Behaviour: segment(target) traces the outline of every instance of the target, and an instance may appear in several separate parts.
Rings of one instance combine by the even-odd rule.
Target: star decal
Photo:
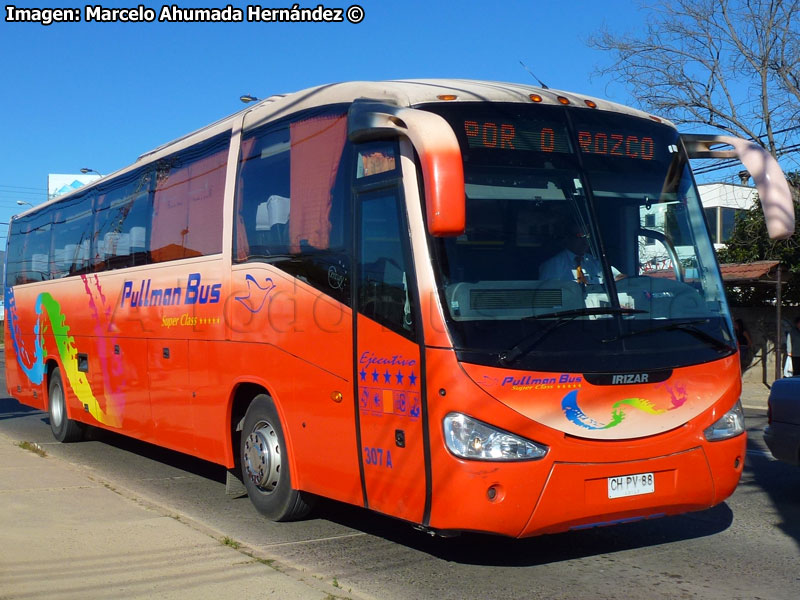
[[[386,383],[390,383],[392,375],[391,374],[387,369],[383,376],[384,376],[385,382]]]
[[[366,381],[366,376],[367,374],[363,367],[359,374],[361,379],[361,381]]]
[[[378,370],[373,370],[372,375],[373,379],[373,383],[377,383],[379,380],[379,373],[376,371]]]
[[[418,377],[415,375],[413,369],[411,373],[408,377],[409,381],[412,386],[416,386],[416,381]]]
[[[396,375],[395,375],[397,382],[397,384],[402,384],[403,382],[403,378],[404,378],[401,371],[399,369]]]

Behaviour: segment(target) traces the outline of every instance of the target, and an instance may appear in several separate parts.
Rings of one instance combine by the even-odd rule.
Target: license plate
[[[608,477],[608,499],[654,493],[655,489],[654,473],[641,473],[636,474],[612,477]]]

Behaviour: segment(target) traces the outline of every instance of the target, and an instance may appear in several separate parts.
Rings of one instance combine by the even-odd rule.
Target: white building
[[[715,248],[719,249],[730,236],[733,230],[736,212],[749,210],[753,205],[757,196],[757,191],[754,187],[724,183],[710,183],[698,185],[701,200]]]
[[[696,277],[698,262],[693,245],[686,245],[685,236],[679,231],[669,231],[669,215],[678,201],[674,200],[641,207],[640,218],[641,236],[639,250],[640,273],[671,272],[676,259],[683,265],[687,278]],[[698,186],[701,201],[715,249],[721,248],[730,237],[734,227],[736,213],[751,209],[758,192],[754,187],[724,183],[709,183]]]

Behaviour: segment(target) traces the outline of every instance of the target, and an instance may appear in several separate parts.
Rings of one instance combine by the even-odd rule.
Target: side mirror
[[[795,227],[794,205],[789,187],[784,173],[772,155],[756,143],[731,136],[711,135],[681,134],[682,140],[690,158],[738,158],[753,178],[761,201],[769,236],[773,239],[786,239],[794,233]],[[733,150],[712,149],[712,146],[723,144],[731,146]]]
[[[463,234],[465,227],[465,186],[462,159],[458,141],[451,127],[441,116],[421,110],[399,107],[365,100],[353,102],[348,112],[348,138],[355,143],[401,136],[407,137],[419,156],[424,183],[428,232],[434,236],[450,236]]]

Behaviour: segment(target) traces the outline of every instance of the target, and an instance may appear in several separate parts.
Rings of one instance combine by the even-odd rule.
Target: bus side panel
[[[232,468],[234,464],[234,456],[240,449],[231,445],[231,430],[238,424],[231,421],[231,402],[236,387],[241,384],[254,384],[263,387],[274,401],[281,417],[290,450],[291,468],[295,468],[294,445],[286,426],[285,407],[292,406],[293,388],[292,374],[294,367],[294,358],[272,345],[223,341],[198,341],[189,343],[189,385],[192,391],[191,414],[196,456]]]
[[[44,396],[47,384],[46,361],[53,360],[59,365],[66,392],[67,409],[70,418],[92,424],[117,429],[123,428],[123,417],[139,424],[133,431],[141,430],[149,420],[149,403],[128,402],[128,397],[146,394],[146,389],[127,385],[125,374],[126,367],[121,350],[117,353],[119,339],[115,334],[113,301],[96,276],[90,275],[18,289],[10,319],[16,323],[17,333],[12,338],[10,347],[15,349],[8,357],[7,366],[12,380],[22,387],[22,394],[35,388],[40,398]],[[40,400],[37,407],[46,408],[45,400]]]
[[[6,387],[9,396],[13,397],[23,404],[43,410],[47,410],[43,379],[41,385],[34,384],[19,362],[30,368],[34,361],[33,349],[36,337],[33,333],[33,325],[35,318],[33,311],[33,306],[26,307],[25,300],[30,294],[24,290],[17,292],[16,307],[6,301],[5,318],[5,332]],[[11,329],[16,324],[19,328],[13,337],[11,334]],[[31,333],[23,334],[23,327],[27,327]],[[6,296],[7,300],[9,295],[7,290]]]
[[[292,372],[306,371],[308,376],[297,376],[294,380],[294,404],[286,409],[287,426],[295,443],[296,462],[298,466],[298,486],[307,491],[357,505],[363,505],[363,498],[360,482],[355,437],[354,399],[352,385],[324,371],[316,370],[310,372],[302,360],[295,359],[291,367]]]
[[[189,387],[189,360],[188,351],[189,345],[187,340],[175,340],[156,339],[147,341],[147,353],[151,409],[153,418],[154,434],[157,443],[183,452],[192,453],[195,447],[195,439],[192,415],[191,394]]]
[[[47,313],[54,323],[60,321],[62,326],[54,326],[53,346],[48,348],[59,362],[66,387],[70,417],[88,424],[116,430],[122,433],[148,441],[154,441],[152,434],[152,422],[148,389],[146,340],[131,336],[132,329],[137,337],[142,335],[141,324],[137,321],[130,322],[127,311],[119,308],[118,289],[122,289],[125,277],[122,273],[94,274],[55,281],[49,286],[54,306]]]
[[[251,373],[275,395],[291,454],[294,485],[301,489],[351,503],[362,504],[355,432],[355,412],[352,378],[352,319],[351,310],[304,283],[266,264],[252,263],[233,269],[230,298],[225,309],[225,320],[234,344],[225,359],[241,382],[246,380],[246,374]]]
[[[37,377],[36,341],[37,337],[34,333],[37,321],[34,305],[37,292],[28,288],[10,288],[6,290],[4,335],[5,341],[5,371],[8,394],[24,404],[38,409],[47,410],[46,402],[43,366],[41,378]],[[40,382],[34,384],[31,377]],[[12,336],[12,327],[16,328]]]
[[[108,295],[114,299],[114,318],[105,336],[119,339],[119,345],[136,344],[137,351],[123,358],[126,372],[135,361],[135,373],[129,373],[138,382],[130,388],[130,394],[139,390],[149,403],[151,414],[151,430],[148,440],[175,450],[206,457],[207,451],[198,453],[193,405],[195,393],[190,386],[190,340],[207,340],[222,339],[224,335],[223,319],[224,291],[220,273],[221,258],[209,258],[201,260],[183,261],[161,265],[157,268],[145,268],[119,275],[108,275],[103,281]],[[221,407],[226,404],[227,394],[218,396]]]
[[[146,358],[147,354],[147,340],[134,338],[119,338],[111,346],[116,360],[101,367],[102,371],[111,369],[110,378],[111,386],[107,392],[124,396],[124,409],[122,413],[122,429],[121,433],[147,441],[154,442],[153,428],[150,399],[148,391],[149,383]]]
[[[244,361],[251,372],[253,366],[250,360],[241,360],[242,356],[253,358],[251,354],[240,345],[235,345],[225,341],[193,340],[189,342],[189,385],[192,391],[192,406],[191,415],[194,433],[195,455],[206,460],[225,465],[228,469],[234,466],[233,456],[239,449],[230,447],[230,407],[228,402],[236,375],[236,370]]]

